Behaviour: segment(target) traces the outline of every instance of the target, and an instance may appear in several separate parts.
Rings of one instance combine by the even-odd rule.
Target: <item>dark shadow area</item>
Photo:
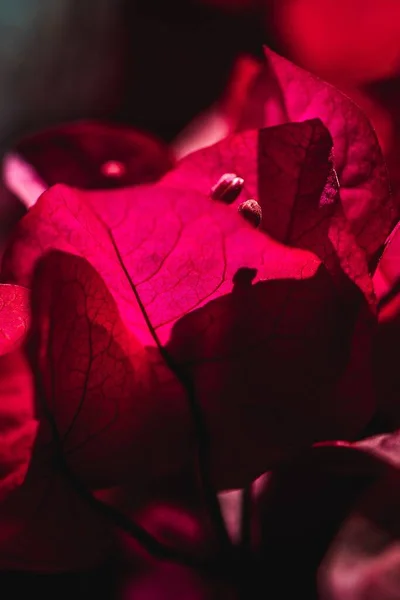
[[[259,570],[252,582],[255,590],[260,589],[273,594],[274,600],[283,600],[296,597],[317,600],[317,573],[319,565],[343,522],[358,500],[374,483],[381,479],[386,470],[385,464],[352,448],[314,448],[305,452],[272,474],[257,501],[254,513],[259,529],[254,532],[258,554],[257,559]]]
[[[338,293],[327,270],[322,265],[313,277],[301,280],[289,279],[264,281],[251,285],[256,270],[244,268],[235,273],[233,291],[191,312],[177,321],[166,349],[176,363],[190,378],[206,417],[212,440],[211,453],[216,482],[228,487],[240,487],[281,460],[285,451],[323,439],[341,439],[356,435],[369,418],[370,403],[362,415],[362,394],[369,394],[362,382],[358,381],[360,389],[342,390],[339,383],[348,368],[352,369],[351,351],[360,341],[353,336],[359,311],[366,304],[360,291],[353,283],[353,302],[344,301]],[[356,424],[353,403],[361,410]]]
[[[46,600],[69,600],[73,598],[77,600],[86,600],[90,598],[101,600],[116,600],[120,597],[118,593],[118,583],[116,570],[113,564],[106,564],[94,570],[83,572],[70,572],[58,574],[38,574],[18,571],[0,572],[0,584],[4,600],[24,598],[28,595]]]
[[[0,183],[0,264],[1,266],[2,257],[13,229],[21,218],[26,214],[26,207],[18,200],[16,196],[6,189],[3,183]]]
[[[203,6],[193,0],[173,0],[167,3],[157,0],[138,0],[134,3],[127,1],[125,7],[125,21],[129,26],[129,58],[127,84],[123,107],[115,116],[121,120],[152,132],[169,141],[197,114],[216,100],[223,92],[235,59],[241,52],[262,57],[262,45],[266,40],[259,14],[231,14],[211,7]]]

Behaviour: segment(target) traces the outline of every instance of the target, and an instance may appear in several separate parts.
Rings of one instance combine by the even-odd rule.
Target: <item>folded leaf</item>
[[[318,118],[322,121],[329,131],[333,139],[335,156],[335,164],[341,187],[341,195],[345,216],[349,223],[359,245],[371,258],[380,247],[399,215],[399,208],[395,204],[389,190],[388,179],[385,163],[374,131],[367,118],[353,102],[333,87],[281,57],[265,47],[266,66],[255,82],[244,107],[242,121],[238,129],[260,128],[287,122]]]
[[[44,422],[49,416],[54,423],[65,458],[75,473],[91,487],[106,488],[135,479],[142,489],[150,480],[164,475],[166,467],[169,474],[182,465],[182,452],[187,458],[190,454],[190,425],[176,422],[176,415],[180,413],[185,420],[185,401],[179,385],[160,363],[140,343],[122,322],[115,301],[101,278],[84,259],[59,252],[51,252],[42,260],[34,279],[32,291],[32,351],[37,361],[36,367],[43,390],[37,409]]]
[[[348,292],[346,277],[355,282],[373,304],[371,279],[368,274],[367,255],[358,245],[351,230],[351,224],[344,212],[342,199],[339,195],[330,133],[318,118],[301,123],[292,123],[258,130],[252,130],[233,135],[212,146],[193,153],[178,162],[177,166],[161,180],[161,184],[171,187],[195,190],[209,195],[222,173],[233,173],[244,179],[243,188],[239,196],[231,205],[236,210],[242,201],[254,197],[260,204],[263,217],[259,228],[279,241],[292,246],[300,247],[313,251],[324,262],[338,282],[340,290],[344,286]],[[369,215],[368,220],[375,220],[375,215]]]
[[[120,320],[147,360],[142,366],[148,373],[154,363],[161,371],[157,378],[158,387],[151,388],[155,422],[159,422],[160,404],[172,389],[177,401],[170,409],[177,427],[188,428],[187,408],[181,401],[182,387],[202,406],[211,438],[212,467],[219,487],[244,484],[272,465],[294,447],[321,439],[353,436],[369,420],[373,406],[368,374],[370,332],[350,305],[350,311],[332,279],[314,253],[278,243],[264,232],[257,232],[228,208],[194,192],[157,185],[109,192],[78,192],[59,185],[44,194],[18,226],[5,266],[16,281],[30,285],[36,262],[46,249],[62,249],[87,259],[101,277],[113,300],[101,305],[104,315],[110,315],[107,327],[115,327],[117,308]],[[62,270],[52,295],[59,307],[55,321],[60,345],[52,375],[58,378],[63,362],[79,370],[80,386],[69,385],[65,374],[63,395],[56,394],[56,402],[68,402],[68,408],[60,407],[59,414],[66,414],[80,402],[69,395],[81,396],[83,382],[90,373],[87,315],[98,315],[92,302],[105,296],[98,278],[84,274],[80,288],[72,282],[73,291],[80,294],[70,305],[78,306],[86,341],[79,342],[82,354],[78,368],[77,340],[70,339],[67,355],[61,361],[63,340],[71,333],[77,309],[71,308],[71,317],[58,292],[66,276]],[[121,383],[125,385],[134,360],[125,361],[126,348],[117,364],[105,362],[105,371],[124,365]],[[146,414],[150,403],[144,388],[143,395],[132,394],[131,403]],[[45,293],[37,296],[43,299],[43,311],[38,303],[33,313],[49,318]],[[110,399],[103,394],[104,409],[109,415]],[[93,463],[92,458],[81,456],[78,464]],[[63,315],[68,315],[69,327],[63,331]],[[103,369],[97,369],[93,379],[104,377]],[[93,289],[82,287],[84,281],[93,281]],[[57,277],[55,265],[50,280]],[[111,444],[119,445],[119,436]],[[99,464],[106,460],[102,452]],[[102,344],[107,347],[107,334]]]

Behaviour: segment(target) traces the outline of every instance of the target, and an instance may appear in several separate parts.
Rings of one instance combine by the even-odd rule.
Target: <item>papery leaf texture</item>
[[[256,80],[245,104],[239,130],[272,126],[283,123],[318,118],[324,123],[333,138],[335,166],[341,186],[341,196],[345,215],[360,246],[369,257],[377,252],[399,216],[399,208],[388,191],[388,176],[382,153],[375,133],[369,121],[362,111],[348,98],[337,89],[297,66],[265,47],[265,67]]]
[[[365,364],[369,362],[368,327],[363,329],[358,322],[360,299],[350,304],[314,252],[283,245],[265,232],[257,232],[228,208],[193,191],[157,185],[105,192],[81,192],[57,185],[44,195],[19,225],[4,265],[4,274],[30,286],[36,262],[45,251],[56,248],[85,258],[101,277],[118,312],[103,308],[105,315],[117,314],[128,333],[119,363],[109,366],[113,374],[121,368],[122,385],[131,387],[128,354],[137,360],[134,373],[144,372],[140,393],[133,387],[131,401],[158,421],[162,403],[169,417],[165,435],[174,421],[174,435],[192,436],[185,398],[188,383],[205,413],[211,436],[212,465],[218,485],[222,487],[247,481],[281,458],[290,448],[319,439],[354,435],[370,417],[374,402],[365,387]],[[81,394],[90,367],[96,366],[92,380],[100,384],[103,376],[98,370],[104,357],[93,363],[88,355],[92,325],[84,330],[82,364],[78,370],[79,390],[67,378],[60,378],[59,367],[43,366],[63,383],[55,401],[67,407],[57,409],[59,431],[68,429],[64,414],[71,418],[72,394]],[[99,282],[76,299],[81,312],[96,310]],[[92,439],[84,441],[77,469],[92,462],[90,451],[97,443]],[[114,414],[116,404],[102,394],[101,410]],[[351,340],[360,333],[362,342],[355,350]],[[112,476],[105,463],[104,483]],[[67,351],[76,353],[76,342],[72,341]],[[70,334],[69,330],[57,336],[61,340]],[[116,316],[112,318],[110,332],[118,320]],[[59,298],[60,316],[65,311]],[[127,475],[133,476],[127,460]],[[349,360],[355,368],[349,373]],[[50,350],[48,360],[56,358]]]
[[[395,213],[384,162],[372,129],[360,111],[338,92],[267,50],[268,66],[254,90],[253,127],[185,158],[158,183],[111,190],[86,191],[57,184],[44,193],[17,226],[3,262],[0,313],[0,351],[0,404],[8,414],[0,426],[0,436],[4,436],[1,517],[7,525],[0,550],[3,567],[51,570],[92,566],[107,556],[111,543],[107,526],[78,493],[74,481],[95,492],[118,485],[136,485],[143,497],[154,482],[194,467],[197,441],[192,406],[199,406],[207,428],[211,476],[218,490],[243,486],[265,471],[276,468],[313,443],[358,438],[377,408],[372,376],[372,342],[377,318],[370,263],[389,233]],[[213,187],[225,172],[244,178],[243,190],[230,207],[210,195]],[[236,210],[249,198],[257,201],[263,218],[257,231]],[[375,465],[372,454],[353,444],[348,454]],[[275,117],[263,86],[272,79],[275,92]],[[86,173],[78,166],[76,184],[87,187]],[[329,454],[333,449],[315,446],[311,455]],[[12,457],[8,421],[16,434]],[[263,554],[274,556],[270,545]],[[95,147],[95,163],[101,162]],[[39,160],[47,169],[47,158]]]
[[[179,140],[178,147],[199,148],[208,137],[207,130],[215,128],[218,121],[230,122],[220,134],[220,138],[234,132],[274,126],[281,124],[319,118],[331,133],[334,145],[334,163],[340,183],[344,212],[352,232],[369,259],[377,253],[400,215],[400,210],[397,200],[388,191],[388,175],[384,159],[374,129],[363,111],[351,100],[336,88],[265,47],[265,62],[242,100],[241,118],[236,115],[241,111],[236,107],[235,118],[231,119],[229,114],[225,114],[222,107],[220,115],[214,115],[202,125],[204,133],[197,126],[193,134],[187,129],[187,139]]]
[[[254,197],[261,205],[263,217],[260,228],[283,243],[306,248],[316,253],[337,277],[337,271],[343,272],[363,289],[366,297],[372,293],[365,252],[355,240],[343,208],[342,195],[336,182],[332,149],[332,139],[329,132],[318,118],[300,123],[291,123],[259,130],[251,130],[231,136],[212,146],[193,153],[179,161],[175,169],[167,174],[161,181],[163,185],[193,189],[208,195],[222,173],[234,173],[244,179],[243,190],[233,205],[236,210],[240,203]],[[386,179],[385,200],[390,196],[389,184]]]
[[[42,193],[50,186],[57,183],[63,183],[85,189],[110,189],[148,182],[155,181],[173,166],[172,154],[167,145],[150,135],[126,126],[112,125],[103,121],[84,120],[51,127],[24,137],[15,143],[2,158],[2,187],[0,195],[0,257],[2,255],[11,231],[26,210],[33,206]]]
[[[122,320],[114,298],[97,272],[83,258],[57,251],[46,254],[37,271],[32,291],[33,322],[32,327],[33,351],[38,360],[36,368],[41,377],[45,407],[40,411],[44,420],[48,410],[55,422],[63,451],[69,463],[92,488],[110,487],[125,481],[133,473],[142,483],[149,479],[164,475],[163,469],[167,464],[169,473],[174,472],[174,463],[181,465],[180,452],[190,452],[189,427],[187,433],[175,419],[183,404],[179,388],[169,374],[164,375],[165,367],[151,355]],[[161,398],[158,390],[161,386],[163,391]],[[164,458],[160,462],[160,450]]]
[[[0,286],[0,356],[9,352],[18,347],[27,332],[29,317],[29,290],[19,286],[4,284]]]

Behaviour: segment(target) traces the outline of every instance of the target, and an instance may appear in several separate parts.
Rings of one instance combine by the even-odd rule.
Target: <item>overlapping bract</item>
[[[375,306],[368,264],[388,234],[394,213],[382,157],[372,131],[354,107],[336,103],[335,91],[305,76],[274,55],[275,67],[284,89],[303,84],[310,106],[291,107],[286,120],[300,121],[309,116],[312,120],[243,132],[187,157],[159,183],[111,191],[81,191],[60,185],[46,192],[17,227],[3,264],[3,280],[31,288],[31,326],[27,344],[19,350],[20,340],[13,338],[24,375],[30,378],[30,387],[12,388],[14,405],[29,403],[28,418],[39,424],[39,433],[31,438],[32,458],[22,452],[24,468],[13,493],[28,497],[30,481],[28,467],[42,483],[41,466],[58,482],[57,457],[62,456],[71,472],[91,490],[136,480],[138,487],[193,464],[195,453],[194,429],[187,398],[201,406],[209,433],[212,477],[219,488],[244,485],[266,470],[275,467],[292,452],[318,441],[357,437],[373,415],[376,406],[371,383],[371,348]],[[246,180],[239,202],[254,196],[263,208],[262,226],[257,232],[237,214],[236,205],[227,206],[209,197],[211,187],[224,172],[235,172]],[[75,556],[75,562],[95,560],[95,548],[106,548],[107,534],[95,516],[88,520],[87,551]],[[43,547],[42,568],[57,568],[73,550],[77,532],[71,526],[71,540],[63,553],[50,562]],[[28,529],[26,553],[16,557],[16,565],[37,540],[38,530]],[[57,493],[54,497],[55,519],[69,511]],[[326,103],[347,114],[331,122]],[[333,186],[332,170],[337,169],[341,188]],[[14,310],[12,323],[7,317],[3,338],[16,320]],[[21,499],[20,514],[30,510]],[[0,290],[5,299],[11,285]],[[25,293],[13,286],[16,295]],[[320,86],[320,95],[311,86]]]

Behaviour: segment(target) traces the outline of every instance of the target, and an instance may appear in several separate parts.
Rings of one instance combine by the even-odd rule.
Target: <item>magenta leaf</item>
[[[13,285],[0,285],[0,501],[23,482],[29,465],[38,425],[34,414],[33,383],[29,368],[21,353],[18,349],[22,344],[28,326],[29,316],[29,291],[25,288]]]
[[[38,423],[34,408],[34,386],[33,379],[26,361],[20,352],[17,351],[0,356],[0,501],[4,500],[12,491],[23,483],[29,466],[38,427]]]
[[[4,284],[0,286],[0,355],[6,354],[16,348],[20,345],[27,331],[29,319],[29,290],[19,286]]]
[[[265,216],[263,229],[280,241],[290,240],[289,224],[296,212],[296,203],[300,202],[312,208],[318,207],[331,167],[330,157],[332,146],[332,140],[328,131],[318,119],[301,123],[291,123],[259,130],[250,130],[229,137],[216,144],[193,153],[179,161],[175,169],[165,175],[161,183],[170,187],[192,189],[211,196],[211,190],[223,173],[234,173],[243,178],[243,189],[233,206],[237,208],[242,201],[253,198],[260,202]]]
[[[97,272],[82,258],[53,251],[42,260],[33,283],[32,298],[34,354],[38,361],[37,367],[43,388],[43,405],[37,409],[46,421],[48,412],[55,425],[65,458],[75,473],[93,488],[106,488],[135,479],[142,487],[148,481],[164,475],[166,467],[169,474],[182,465],[182,452],[189,456],[191,444],[187,434],[191,429],[175,422],[176,414],[185,413],[185,404],[178,386],[163,368],[126,327],[120,317],[115,301]],[[159,378],[163,379],[162,395],[160,396]]]
[[[398,216],[398,210],[390,193],[386,168],[376,135],[365,115],[352,101],[333,87],[276,54],[265,47],[265,67],[255,82],[244,109],[242,120],[239,129],[266,127],[283,123],[318,118],[322,121],[329,131],[334,142],[335,164],[341,187],[341,195],[345,216],[359,245],[366,252],[369,259],[380,248]]]
[[[279,241],[293,246],[305,248],[317,254],[338,281],[340,287],[347,285],[343,274],[355,282],[371,300],[372,290],[365,253],[357,244],[344,211],[335,176],[331,136],[319,119],[299,123],[291,123],[258,131],[252,130],[231,136],[212,146],[193,153],[181,160],[175,169],[165,176],[160,183],[171,187],[193,189],[208,195],[222,173],[234,173],[244,179],[243,190],[232,206],[236,210],[240,203],[249,198],[255,198],[260,204],[263,216],[261,229]]]
[[[111,314],[109,326],[119,317],[129,339],[135,339],[139,371],[144,374],[143,395],[133,396],[131,402],[159,423],[160,402],[171,403],[171,419],[165,423],[165,437],[174,418],[173,437],[181,426],[187,432],[189,422],[181,380],[202,407],[211,439],[210,451],[214,477],[219,487],[243,484],[280,460],[289,450],[312,441],[354,436],[370,419],[374,404],[368,377],[370,330],[346,303],[326,269],[312,252],[279,244],[264,232],[256,231],[230,209],[195,192],[158,185],[108,192],[78,192],[59,185],[45,194],[19,225],[5,263],[5,273],[19,282],[30,286],[36,262],[47,249],[61,249],[85,258],[101,277],[84,275],[81,286],[73,285],[82,316],[81,323],[87,339],[89,331],[84,318],[89,288],[82,294],[82,283],[94,281],[91,293],[99,300],[109,288],[103,315]],[[86,340],[79,370],[80,386],[69,386],[66,378],[64,394],[80,394],[91,363]],[[53,297],[60,308],[53,327],[64,327],[57,323],[65,312],[56,290],[64,286],[59,279]],[[81,447],[80,465],[93,463],[94,452],[89,461],[90,443]],[[121,377],[127,387],[131,366],[121,358],[117,366],[125,365]],[[115,402],[102,395],[108,411],[115,411]],[[101,382],[105,372],[97,367],[93,379]],[[71,339],[68,351],[77,354],[76,341]],[[49,317],[43,298],[43,311],[36,309],[45,319]],[[63,360],[72,364],[79,358],[66,355]],[[60,378],[59,368],[55,365],[51,376]],[[76,407],[79,400],[70,396],[69,405]],[[61,357],[61,346],[50,358]],[[71,328],[58,335],[64,341]],[[153,381],[151,375],[154,364],[158,371]],[[72,307],[70,324],[77,317]],[[118,447],[119,438],[109,442]],[[124,424],[119,424],[114,431],[121,431]],[[183,461],[191,458],[182,452]]]

